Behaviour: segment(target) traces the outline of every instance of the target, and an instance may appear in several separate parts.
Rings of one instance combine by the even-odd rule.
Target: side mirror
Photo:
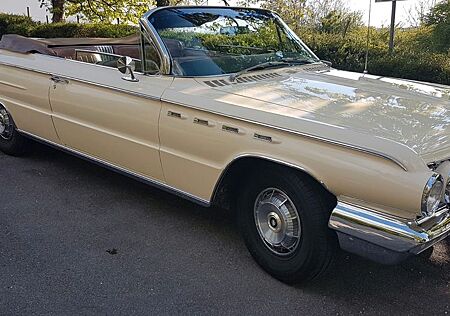
[[[120,72],[124,74],[130,73],[129,74],[131,75],[129,76],[122,77],[123,80],[134,82],[138,82],[139,80],[135,77],[134,73],[135,67],[135,63],[131,57],[125,56],[121,56],[117,61],[117,67]]]
[[[325,60],[320,60],[321,62],[325,64],[329,67],[332,67],[332,62]]]

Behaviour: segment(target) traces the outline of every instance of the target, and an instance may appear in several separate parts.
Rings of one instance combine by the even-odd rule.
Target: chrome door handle
[[[55,83],[69,84],[69,80],[61,77],[59,76],[51,76],[50,79],[51,80]]]

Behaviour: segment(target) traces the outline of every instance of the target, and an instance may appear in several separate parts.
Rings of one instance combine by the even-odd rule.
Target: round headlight
[[[422,200],[422,216],[430,216],[434,214],[439,207],[441,203],[443,195],[444,187],[442,176],[438,174],[434,174],[428,181],[424,189]]]

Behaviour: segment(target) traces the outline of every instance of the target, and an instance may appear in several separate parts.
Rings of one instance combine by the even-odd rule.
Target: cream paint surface
[[[167,182],[184,190],[192,190],[195,195],[209,197],[220,174],[233,159],[242,155],[263,156],[295,165],[309,173],[341,199],[350,200],[381,210],[389,209],[392,214],[409,218],[420,210],[420,199],[424,185],[431,173],[418,156],[411,151],[407,150],[416,159],[408,165],[412,168],[407,172],[388,160],[302,137],[294,134],[273,129],[266,126],[224,116],[216,113],[230,113],[254,120],[264,119],[269,124],[277,124],[278,107],[256,100],[228,94],[202,85],[193,86],[192,79],[175,79],[170,88],[165,91],[163,99],[182,104],[189,100],[195,108],[164,102],[162,110],[160,129],[162,162]],[[255,132],[270,136],[282,142],[276,144],[256,140],[253,136]],[[196,117],[213,122],[213,127],[194,125],[193,121]],[[221,130],[223,124],[240,128],[241,134],[234,134]],[[168,111],[180,112],[184,119],[173,118],[166,115]],[[325,123],[315,127],[315,132],[319,132],[324,128],[333,128]],[[405,149],[403,145],[392,143],[393,148]],[[354,138],[366,136],[352,132]],[[303,127],[297,119],[297,129]],[[267,114],[267,118],[263,115],[262,108]]]
[[[272,80],[268,80],[252,83],[245,83],[218,88],[225,92],[263,101],[272,104],[272,108],[267,110],[293,116],[323,124],[328,124],[345,129],[350,129],[380,138],[404,144],[418,153],[428,161],[435,159],[437,160],[450,157],[450,87],[437,86],[398,79],[375,77],[335,70],[320,73],[316,72],[306,71],[306,66],[276,71],[283,76]]]
[[[20,123],[19,128],[50,140],[54,140],[50,134],[52,127],[41,120],[28,120],[29,115],[44,115],[48,120],[51,113],[48,101],[45,109],[45,96],[42,85],[50,89],[54,122],[61,139],[56,141],[94,156],[102,158],[119,166],[159,181],[205,200],[210,200],[215,186],[222,173],[233,160],[242,156],[261,156],[294,166],[309,173],[342,200],[349,200],[405,218],[413,218],[419,213],[422,190],[431,173],[422,160],[414,151],[399,142],[380,138],[331,122],[317,120],[299,106],[282,105],[262,98],[278,98],[279,92],[267,82],[231,86],[228,91],[211,88],[191,78],[151,77],[139,75],[139,84],[123,81],[118,70],[39,55],[24,55],[0,51],[0,62],[69,78],[69,85],[58,85],[54,90],[47,75],[3,66],[1,71],[14,73],[6,82],[22,86],[24,74],[35,74],[40,78],[34,87],[37,98],[27,97],[25,103],[20,94],[1,91],[1,98],[14,98],[16,106],[12,113]],[[390,160],[295,134],[288,131],[299,131],[383,152],[396,158],[408,168],[407,172]],[[255,132],[271,137],[278,141],[270,143],[253,138]],[[223,124],[239,128],[239,135],[221,130]],[[194,125],[194,118],[208,120],[213,126]],[[261,91],[253,97],[243,94],[254,88]],[[346,89],[334,92],[352,96],[353,90]],[[180,113],[181,119],[167,115],[168,110]],[[288,102],[297,96],[282,95],[281,99]],[[316,112],[315,102],[308,104]],[[278,85],[279,81],[272,81],[272,85]],[[160,95],[163,102],[158,101]]]

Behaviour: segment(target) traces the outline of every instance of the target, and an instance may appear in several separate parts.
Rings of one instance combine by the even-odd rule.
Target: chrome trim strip
[[[140,23],[143,27],[147,33],[157,49],[161,59],[161,68],[160,70],[162,74],[167,75],[171,74],[172,62],[170,54],[166,46],[151,23],[150,23],[148,19],[150,15],[145,14],[140,20]]]
[[[3,81],[0,80],[0,85],[3,85],[14,88],[21,90],[26,90],[28,89],[22,86],[17,85],[9,82]]]
[[[60,77],[61,79],[65,79],[86,84],[90,84],[99,87],[110,89],[119,92],[155,101],[159,101],[162,100],[158,97],[155,97],[145,94],[129,90],[103,84],[96,82],[91,81],[77,78],[70,76],[63,75],[44,71],[23,66],[0,62],[0,65],[10,67],[17,68],[23,70],[30,71],[46,75]],[[72,60],[66,60],[69,61],[76,62],[78,61]],[[106,68],[111,69],[110,66]]]
[[[161,182],[150,178],[113,164],[71,148],[52,142],[28,132],[18,129],[17,131],[23,135],[30,138],[65,152],[89,161],[114,171],[132,178],[136,180],[174,194],[201,205],[201,206],[210,207],[210,202],[194,195],[183,191]]]
[[[307,133],[296,131],[289,129],[276,126],[252,120],[238,117],[232,115],[226,114],[220,112],[203,109],[195,106],[173,101],[167,99],[161,98],[161,101],[171,104],[185,107],[197,110],[208,113],[210,113],[249,123],[271,128],[292,134],[293,134],[325,143],[349,149],[367,154],[391,161],[400,167],[405,171],[409,171],[408,170],[405,165],[397,159],[387,154],[366,148],[360,147],[350,144],[338,141],[333,140],[319,136]]]
[[[414,220],[408,222],[403,219],[378,213],[366,208],[339,201],[336,207],[332,212],[328,226],[332,229],[356,239],[362,240],[368,243],[379,246],[385,249],[396,252],[408,252],[414,254],[418,254],[450,234],[450,213],[448,208],[446,208],[440,220],[431,227],[426,229],[416,224]]]
[[[156,12],[169,8],[174,8],[178,9],[187,8],[191,9],[194,8],[202,9],[205,7],[193,5],[195,6],[179,6],[157,7],[152,9],[145,13],[140,20],[140,24],[143,25],[146,30],[155,42],[156,46],[159,51],[162,58],[163,65],[162,70],[163,70],[163,74],[167,75],[172,74],[172,59],[170,53],[165,44],[160,37],[153,25],[149,22],[149,18]],[[290,36],[295,40],[299,42],[300,45],[304,47],[307,52],[311,53],[311,55],[317,59],[316,63],[320,63],[325,64],[317,56],[287,25],[280,17],[275,11],[269,9],[257,8],[251,8],[252,10],[256,10],[268,12],[272,14],[277,21],[284,27],[285,27]],[[248,9],[250,8],[239,6],[229,6],[225,7],[221,6],[206,6],[210,9],[218,8],[233,9]],[[198,78],[198,76],[178,76],[176,77],[191,78]],[[202,76],[205,77],[217,77],[225,75],[211,75],[209,76]]]
[[[227,114],[221,113],[216,111],[206,110],[195,106],[172,101],[162,98],[155,97],[140,93],[128,90],[106,85],[86,80],[76,78],[69,76],[64,76],[30,68],[12,64],[0,62],[0,65],[7,66],[43,74],[51,76],[56,75],[66,79],[109,89],[131,95],[148,99],[155,101],[160,101],[175,105],[181,106],[198,110],[203,112],[210,113],[254,124],[271,128],[293,134],[330,144],[342,147],[374,156],[391,161],[400,167],[405,171],[408,171],[405,165],[397,159],[387,154],[361,147],[329,139],[323,137],[302,132],[300,132],[284,128],[247,119],[241,118]]]

